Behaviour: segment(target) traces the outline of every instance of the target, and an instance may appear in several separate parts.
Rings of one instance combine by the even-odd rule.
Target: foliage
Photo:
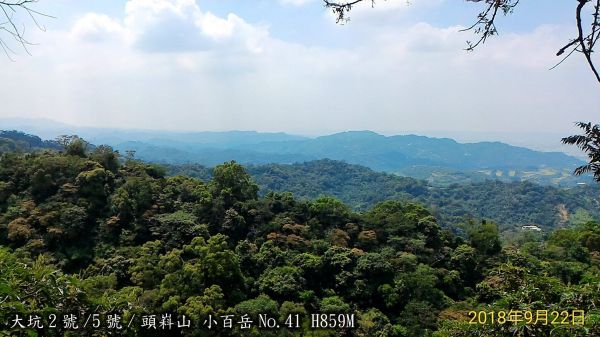
[[[592,219],[600,219],[599,199],[600,189],[597,185],[585,185],[564,189],[523,182],[504,183],[490,180],[479,182],[441,186],[432,185],[424,181],[377,172],[364,167],[331,160],[319,160],[300,164],[286,165],[273,164],[248,167],[248,171],[259,186],[263,195],[270,191],[281,192],[292,192],[294,196],[303,199],[315,199],[325,196],[334,197],[349,205],[355,210],[364,211],[385,200],[411,200],[428,206],[443,226],[454,226],[468,219],[489,219],[499,224],[502,228],[533,224],[549,229],[557,227],[576,220],[571,219],[584,209]],[[209,170],[199,165],[169,166],[169,174],[190,174],[206,181],[210,179]]]
[[[564,138],[562,140],[564,144],[575,145],[588,155],[589,159],[590,159],[588,164],[579,167],[573,172],[577,175],[580,175],[591,172],[595,176],[596,181],[600,182],[600,125],[593,125],[589,123],[580,122],[575,124],[584,131],[584,135],[576,135]]]
[[[0,131],[0,153],[11,152],[29,152],[33,150],[49,149],[53,149],[57,150],[60,149],[60,145],[53,141],[45,141],[36,136],[13,130],[14,131]]]
[[[581,215],[577,225],[560,229],[541,237],[516,237],[502,248],[496,223],[467,221],[462,224],[463,237],[442,228],[431,211],[415,201],[389,200],[377,203],[360,213],[336,198],[295,199],[291,193],[271,192],[259,196],[257,185],[243,167],[233,161],[215,167],[212,179],[206,182],[186,176],[167,176],[161,167],[123,159],[106,147],[87,151],[5,153],[0,164],[0,321],[9,321],[11,316],[85,311],[95,307],[98,313],[121,312],[125,318],[146,313],[176,313],[191,318],[196,328],[182,332],[190,336],[288,336],[300,334],[312,336],[460,336],[489,334],[492,327],[467,325],[464,310],[528,308],[583,309],[597,316],[600,251],[600,226]],[[255,315],[261,312],[282,319],[288,314],[333,313],[356,313],[356,329],[314,330],[304,321],[298,330],[208,330],[201,325],[209,315]],[[591,319],[586,327],[574,327],[574,336],[584,330],[597,331],[598,322]],[[416,193],[429,194],[427,185],[409,185]],[[495,329],[496,336],[513,336],[508,328]],[[534,326],[539,336],[546,336],[547,328]],[[144,332],[135,328],[126,333],[143,336]],[[69,335],[73,332],[56,330],[55,336]],[[88,333],[100,335],[109,333],[101,330]],[[394,182],[395,177],[385,176],[384,181]],[[15,329],[4,334],[19,334]]]

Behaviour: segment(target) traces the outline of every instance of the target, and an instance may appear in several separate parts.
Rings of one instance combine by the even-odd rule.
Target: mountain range
[[[583,163],[580,159],[558,152],[542,152],[497,142],[459,143],[449,138],[435,138],[413,135],[384,136],[370,131],[352,131],[314,138],[303,138],[277,133],[278,140],[272,140],[276,135],[244,132],[194,134],[196,141],[185,141],[191,134],[176,140],[161,138],[147,139],[143,141],[116,142],[104,139],[106,143],[121,151],[134,150],[137,158],[147,161],[173,164],[196,163],[208,166],[214,166],[228,160],[234,160],[246,165],[254,165],[274,163],[290,164],[322,159],[338,160],[367,167],[379,171],[428,180],[432,183],[445,185],[457,182],[473,182],[491,179],[506,181],[530,181],[548,185],[569,186],[589,182],[588,177],[578,178],[572,176],[573,169]],[[208,142],[215,139],[223,139],[216,142]]]
[[[323,159],[338,160],[367,167],[374,170],[422,179],[438,185],[483,181],[490,179],[505,181],[530,181],[546,185],[571,186],[591,182],[590,177],[572,177],[573,169],[583,163],[581,159],[559,152],[543,152],[496,142],[460,143],[450,138],[437,138],[415,135],[402,135],[386,136],[370,131],[350,131],[312,138],[284,133],[264,133],[252,131],[205,132],[178,132],[143,130],[128,130],[89,128],[79,128],[49,121],[35,121],[18,119],[0,120],[0,130],[12,126],[19,127],[23,131],[49,138],[62,134],[77,134],[95,145],[107,144],[123,153],[133,150],[137,158],[145,161],[172,164],[199,164],[211,167],[232,159],[245,165],[276,164],[290,164]]]

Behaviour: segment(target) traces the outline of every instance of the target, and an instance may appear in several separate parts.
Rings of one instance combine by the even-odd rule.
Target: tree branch
[[[596,42],[595,35],[597,31],[599,23],[598,21],[599,15],[600,4],[598,1],[595,10],[594,17],[594,21],[592,24],[592,30],[591,37],[589,38],[584,37],[582,17],[582,10],[590,0],[578,0],[578,5],[576,11],[576,19],[577,23],[578,35],[577,40],[581,48],[581,52],[583,53],[590,68],[594,74],[598,82],[600,82],[600,75],[598,72],[592,59],[592,54],[595,42]],[[588,42],[586,45],[586,40]]]
[[[0,46],[1,48],[9,59],[13,60],[11,56],[16,53],[9,45],[2,35],[2,33],[14,41],[30,55],[28,47],[34,44],[25,38],[25,24],[20,28],[21,25],[16,22],[15,15],[24,14],[28,16],[38,29],[45,31],[45,27],[40,24],[37,17],[48,17],[52,18],[52,16],[42,13],[32,8],[31,6],[36,4],[39,0],[20,0],[10,1],[2,0],[0,3],[0,17],[3,17],[4,21],[0,22]]]
[[[323,0],[326,8],[330,8],[336,16],[336,23],[345,22],[349,21],[349,19],[346,14],[351,11],[352,7],[357,4],[367,0],[356,0],[350,1],[338,2],[327,0]],[[371,5],[374,6],[375,4],[375,0],[369,0],[367,1],[371,1]]]
[[[460,31],[468,31],[472,30],[480,36],[477,42],[474,43],[467,40],[468,48],[465,50],[472,51],[481,44],[485,43],[490,36],[498,35],[498,31],[495,24],[497,18],[500,11],[505,15],[512,13],[515,7],[519,4],[520,0],[465,0],[469,2],[484,2],[488,5],[484,10],[479,13],[477,17],[477,21],[469,27]]]
[[[600,84],[600,75],[593,61],[592,57],[596,43],[600,40],[600,0],[577,0],[578,4],[576,10],[576,24],[578,33],[576,37],[559,50],[556,55],[561,56],[570,49],[566,56],[550,69],[553,69],[560,65],[576,51],[583,53],[587,63],[597,80]],[[476,22],[461,31],[474,31],[479,37],[476,42],[467,41],[468,46],[465,50],[472,51],[480,45],[485,43],[489,37],[499,34],[495,23],[500,12],[507,15],[513,12],[520,2],[520,0],[465,0],[465,1],[478,3],[482,2],[486,4],[485,8],[478,14]],[[354,5],[367,1],[371,1],[371,5],[375,6],[375,0],[357,0],[345,1],[323,0],[326,8],[331,9],[336,16],[336,23],[343,23],[349,20],[347,15],[352,9]],[[592,17],[591,29],[588,35],[584,34],[584,25],[582,17],[582,13],[588,3],[594,3]]]

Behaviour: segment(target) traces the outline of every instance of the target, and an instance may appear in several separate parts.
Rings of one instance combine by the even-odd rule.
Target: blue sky
[[[378,1],[375,8],[365,5],[354,8],[349,24],[338,25],[319,0],[131,0],[127,1],[83,0],[40,0],[36,8],[57,17],[43,21],[47,28],[46,33],[28,29],[28,38],[38,44],[30,48],[31,57],[20,51],[13,62],[0,56],[0,75],[12,84],[0,91],[0,117],[48,118],[76,125],[108,127],[184,130],[233,130],[283,131],[311,135],[348,130],[368,129],[389,134],[415,132],[423,134],[469,132],[484,138],[486,134],[547,132],[571,133],[574,120],[599,121],[600,89],[578,55],[554,71],[547,70],[559,60],[553,55],[573,34],[573,1],[523,0],[514,14],[499,20],[500,35],[470,54],[462,50],[472,35],[459,30],[472,23],[481,5],[455,0],[394,0]]]
[[[265,23],[269,25],[271,34],[275,37],[286,40],[311,45],[330,45],[335,38],[343,39],[346,43],[351,44],[353,40],[338,29],[331,29],[331,20],[322,20],[325,9],[321,0],[299,1],[305,5],[293,5],[293,1],[263,0],[250,1],[238,0],[205,0],[197,2],[202,9],[223,16],[233,12],[251,22]],[[574,9],[572,3],[566,0],[553,1],[550,6],[548,0],[530,0],[521,2],[515,15],[511,15],[502,18],[500,27],[503,34],[510,32],[526,32],[544,24],[552,24],[569,26],[572,22]],[[385,0],[392,2],[402,3],[409,7],[414,6],[419,7],[408,16],[397,17],[389,23],[401,26],[406,26],[420,22],[427,22],[440,26],[453,26],[470,24],[482,6],[478,4],[471,4],[464,1],[439,1],[439,5],[433,8],[415,6],[424,0]],[[104,13],[115,18],[124,18],[123,9],[127,1],[71,0],[53,0],[39,5],[59,19],[45,23],[51,27],[66,29],[81,16],[90,12]]]

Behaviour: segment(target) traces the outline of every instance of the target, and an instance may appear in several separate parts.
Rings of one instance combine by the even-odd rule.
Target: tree
[[[583,54],[587,63],[598,82],[600,83],[600,74],[593,61],[593,55],[596,42],[600,39],[600,0],[576,0],[577,4],[575,10],[575,19],[577,30],[577,35],[572,38],[568,43],[557,52],[556,56],[566,55],[557,65],[557,66],[563,62],[574,53],[578,52]],[[466,50],[471,51],[480,45],[486,42],[488,38],[498,34],[498,30],[496,26],[496,21],[500,13],[506,15],[511,14],[521,1],[519,0],[468,0],[466,1],[485,4],[481,12],[477,15],[476,22],[462,31],[473,31],[478,37],[475,42],[467,41],[467,46]],[[323,0],[325,7],[331,9],[336,17],[336,23],[345,22],[349,21],[348,14],[354,6],[360,3],[370,2],[373,7],[376,0],[362,0],[340,1]],[[591,22],[585,23],[584,14],[591,14]],[[586,32],[585,26],[589,27]]]
[[[211,181],[210,188],[215,198],[221,198],[226,208],[228,208],[238,202],[257,199],[258,187],[252,180],[250,176],[246,171],[244,167],[233,161],[216,166],[213,171],[213,180]]]
[[[301,275],[301,271],[298,267],[286,266],[284,267],[277,267],[268,270],[259,277],[258,284],[261,292],[270,294],[274,296],[274,298],[294,299],[302,289],[305,281]]]
[[[87,149],[88,149],[89,143],[76,135],[61,135],[55,139],[56,143],[63,147],[67,154],[81,157],[85,157]]]
[[[580,128],[584,130],[584,135],[574,135],[562,139],[563,144],[575,145],[587,154],[590,160],[588,164],[576,168],[574,172],[575,175],[581,175],[585,173],[593,173],[595,180],[600,182],[600,125],[593,125],[590,123],[579,122],[575,124]]]
[[[320,228],[333,227],[339,227],[346,223],[350,217],[351,211],[348,206],[337,199],[330,197],[321,197],[312,202],[309,206],[309,211],[312,217],[318,221]]]
[[[479,226],[473,225],[467,230],[469,239],[472,247],[474,247],[479,253],[487,255],[493,255],[501,251],[501,244],[499,238],[499,233],[497,225],[491,222],[483,221]]]
[[[33,8],[39,0],[2,0],[0,3],[0,16],[4,16],[0,23],[0,46],[8,58],[12,60],[11,54],[16,54],[4,37],[8,37],[8,39],[12,39],[29,54],[28,47],[33,44],[25,37],[26,30],[25,25],[20,19],[26,18],[22,21],[27,21],[27,18],[33,22],[38,29],[45,31],[45,27],[38,22],[39,17],[52,17]]]

